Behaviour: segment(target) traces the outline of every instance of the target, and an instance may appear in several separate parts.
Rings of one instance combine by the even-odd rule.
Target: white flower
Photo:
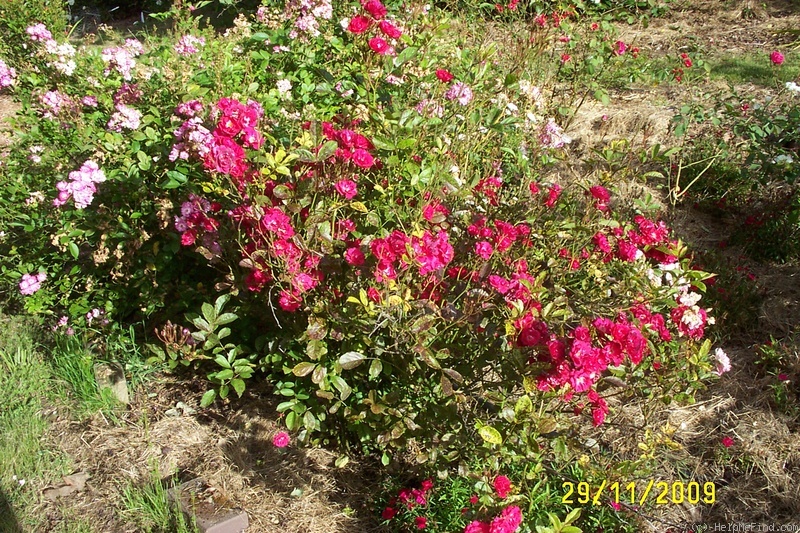
[[[287,97],[291,98],[291,93],[292,85],[290,81],[286,79],[281,79],[276,84],[279,94],[283,97]]]
[[[684,293],[678,297],[678,302],[682,305],[689,307],[695,306],[699,302],[702,297],[699,293],[689,291],[691,292]]]
[[[800,94],[800,85],[792,81],[785,83],[785,85],[787,90],[788,90],[796,94]]]
[[[724,373],[730,371],[731,369],[730,361],[726,353],[720,348],[716,348],[714,355],[717,362],[716,367],[715,373],[720,376]]]
[[[791,155],[785,154],[781,154],[772,159],[773,164],[782,165],[790,165],[793,163],[793,159]]]

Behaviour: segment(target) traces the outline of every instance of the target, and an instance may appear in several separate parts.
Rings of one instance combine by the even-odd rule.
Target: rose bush
[[[619,202],[606,186],[586,180],[564,180],[557,169],[571,140],[562,124],[595,87],[587,81],[600,69],[629,60],[628,47],[604,29],[571,48],[571,61],[545,51],[582,38],[563,39],[564,23],[546,17],[531,40],[509,55],[494,45],[467,47],[446,16],[418,7],[399,13],[374,0],[361,5],[336,5],[322,0],[260,8],[253,18],[239,17],[223,38],[204,33],[188,10],[175,9],[171,40],[128,40],[100,49],[70,48],[32,23],[28,46],[49,55],[41,72],[10,88],[22,103],[13,152],[0,173],[7,194],[0,202],[0,221],[8,230],[2,242],[2,275],[26,310],[55,318],[65,313],[80,325],[101,310],[114,320],[146,319],[164,344],[150,346],[157,357],[202,368],[214,385],[202,404],[243,392],[253,375],[269,381],[282,400],[277,408],[297,442],[339,445],[344,452],[378,452],[385,465],[398,453],[435,465],[500,454],[502,460],[537,456],[557,429],[604,424],[616,405],[632,396],[688,401],[714,370],[705,328],[714,318],[701,302],[708,274],[693,268],[691,254],[660,219]],[[516,54],[530,54],[532,64],[550,62],[539,80],[511,59]],[[519,524],[518,508],[508,507],[487,520]],[[175,324],[187,312],[192,332]]]

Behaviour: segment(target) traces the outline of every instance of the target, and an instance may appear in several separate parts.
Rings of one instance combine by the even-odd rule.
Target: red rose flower
[[[390,22],[386,20],[382,20],[379,24],[379,29],[388,37],[394,39],[399,39],[402,35],[401,30],[395,26]]]
[[[368,44],[373,51],[380,55],[394,55],[394,48],[388,44],[385,40],[379,37],[375,37],[370,39]]]
[[[350,20],[348,27],[348,31],[355,34],[360,34],[365,32],[371,25],[371,20],[368,18],[361,15],[357,15]]]
[[[378,0],[370,0],[363,5],[365,10],[377,20],[381,20],[387,13],[385,6]]]
[[[366,169],[371,168],[374,164],[374,158],[366,149],[358,148],[353,151],[351,158],[354,164],[359,167]]]
[[[454,75],[445,69],[437,69],[436,72],[436,76],[441,82],[448,83],[454,79]]]

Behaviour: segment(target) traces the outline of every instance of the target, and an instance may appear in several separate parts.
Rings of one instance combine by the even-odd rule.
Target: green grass
[[[177,505],[169,499],[168,490],[175,484],[171,483],[169,487],[160,480],[160,475],[156,468],[151,474],[151,478],[148,483],[142,486],[128,485],[122,491],[123,514],[145,532],[150,533],[195,533],[197,529],[194,524],[190,521],[177,509]]]
[[[74,413],[82,418],[99,411],[112,419],[116,418],[114,413],[119,404],[108,389],[98,390],[94,373],[95,359],[90,351],[75,337],[59,337],[51,355],[51,363],[55,377],[68,385],[76,402],[73,408]]]
[[[60,337],[45,349],[38,328],[21,317],[9,317],[0,315],[0,533],[19,533],[42,530],[44,520],[41,512],[39,491],[46,486],[59,483],[61,477],[73,472],[72,460],[61,451],[45,444],[49,425],[45,414],[50,406],[68,407],[70,416],[81,419],[101,411],[109,418],[116,419],[115,414],[119,404],[109,391],[98,391],[94,374],[95,356],[78,337]],[[166,499],[166,489],[155,481],[143,488],[129,487],[121,494],[126,517],[147,532],[188,533],[194,531],[180,513],[175,513]],[[110,337],[107,344],[107,355],[122,364],[135,383],[142,383],[152,371],[144,365],[144,358],[133,341],[132,331]],[[89,521],[72,510],[67,503],[59,504],[59,523],[53,531],[60,533],[92,533],[97,530]]]
[[[710,68],[711,80],[721,80],[736,84],[750,83],[767,87],[773,87],[777,84],[782,85],[787,81],[796,79],[800,73],[800,55],[792,53],[785,53],[785,62],[779,67],[773,66],[769,57],[769,51],[759,55],[733,55],[729,54],[716,57],[707,58]]]
[[[63,453],[43,447],[42,440],[49,425],[42,415],[43,407],[52,399],[50,390],[51,376],[48,366],[34,349],[33,330],[20,320],[0,317],[0,403],[0,507],[0,532],[31,531],[41,518],[32,511],[38,500],[37,486],[42,487],[71,472],[71,461]],[[26,480],[22,486],[19,480]]]

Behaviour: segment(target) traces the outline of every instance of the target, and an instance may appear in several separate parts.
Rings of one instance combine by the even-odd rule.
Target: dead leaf
[[[75,492],[82,492],[85,488],[86,482],[90,476],[88,473],[80,472],[67,476],[63,477],[64,484],[54,487],[45,488],[42,492],[43,497],[48,500],[53,501],[61,497],[68,496]]]

